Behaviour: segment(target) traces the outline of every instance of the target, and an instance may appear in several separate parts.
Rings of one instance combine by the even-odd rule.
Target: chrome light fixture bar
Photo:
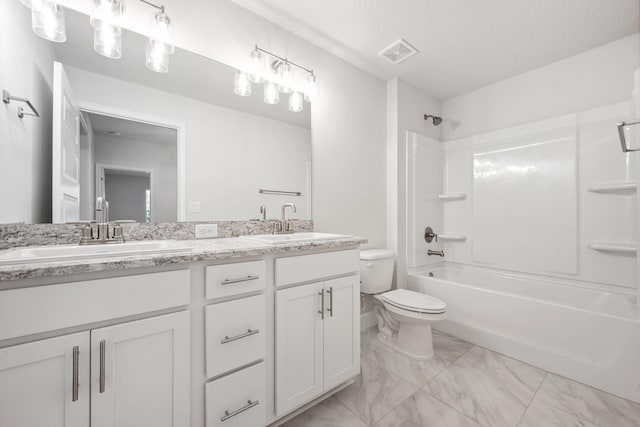
[[[279,100],[279,94],[289,94],[289,110],[293,112],[301,112],[304,107],[304,101],[311,102],[315,99],[317,92],[317,79],[313,70],[296,63],[256,45],[250,55],[248,72],[237,70],[234,82],[234,92],[241,96],[251,96],[251,83],[264,83],[264,102],[268,104],[277,104]],[[307,81],[307,87],[303,93],[294,89],[294,66],[308,74]],[[267,65],[266,56],[271,58]]]

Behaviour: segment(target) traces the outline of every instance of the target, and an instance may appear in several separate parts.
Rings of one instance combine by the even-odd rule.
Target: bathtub
[[[580,286],[573,282],[506,273],[496,270],[447,265],[442,267],[417,269],[408,271],[408,288],[444,300],[447,305],[448,319],[433,325],[437,329],[552,372],[636,402],[640,402],[640,307],[633,296]]]

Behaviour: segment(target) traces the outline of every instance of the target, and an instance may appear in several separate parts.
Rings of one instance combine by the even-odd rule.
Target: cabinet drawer
[[[359,272],[359,249],[323,253],[283,258],[276,259],[276,286],[279,287],[297,283],[314,281],[323,278]]]
[[[264,426],[266,421],[266,405],[265,364],[263,362],[222,378],[207,383],[205,387],[206,399],[206,427],[222,426],[229,427],[257,427]]]
[[[228,371],[261,359],[265,356],[266,348],[266,342],[265,337],[266,329],[265,298],[264,294],[251,297],[207,306],[205,310],[206,338],[206,372],[208,379]]]
[[[263,290],[265,286],[266,265],[264,260],[248,262],[210,266],[206,268],[206,286],[205,293],[206,299],[213,299],[241,294],[251,292]]]
[[[137,275],[10,290],[0,291],[0,340],[60,329],[186,305],[191,301],[190,270],[175,271]]]

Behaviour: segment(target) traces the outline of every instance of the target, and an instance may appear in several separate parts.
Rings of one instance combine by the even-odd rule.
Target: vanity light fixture
[[[33,31],[39,36],[45,39],[55,42],[66,42],[66,32],[64,12],[55,0],[21,0],[22,4],[31,9],[32,27]]]
[[[94,10],[90,19],[90,23],[94,29],[94,50],[103,56],[108,58],[117,59],[121,57],[122,45],[122,28],[120,24],[120,20],[124,13],[125,8],[125,4],[124,0],[94,0]]]
[[[166,13],[164,5],[157,5],[145,0],[139,1],[157,9],[159,11],[154,14],[151,24],[152,32],[148,41],[146,53],[146,66],[153,71],[164,73],[168,72],[169,66],[169,56],[175,52],[175,47],[173,43],[173,29],[170,18]]]
[[[318,88],[316,76],[312,70],[295,63],[255,45],[250,55],[248,72],[238,70],[235,75],[234,84],[234,92],[242,97],[251,95],[250,83],[264,83],[264,102],[268,104],[278,104],[280,93],[289,94],[289,110],[293,112],[301,112],[304,108],[304,101],[311,102],[316,98]],[[304,93],[294,89],[294,72],[296,68],[308,73],[307,84]],[[266,57],[270,57],[270,61],[265,61]],[[245,87],[248,83],[249,88]]]

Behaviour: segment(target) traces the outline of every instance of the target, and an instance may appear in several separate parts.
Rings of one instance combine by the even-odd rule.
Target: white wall
[[[398,78],[387,82],[387,191],[388,195],[387,204],[387,246],[396,253],[396,279],[398,287],[406,287],[407,249],[407,235],[408,231],[407,220],[407,182],[407,158],[413,154],[407,151],[409,140],[413,138],[412,133],[416,133],[437,141],[441,140],[441,129],[424,120],[424,114],[440,115],[441,106],[439,101]],[[433,167],[440,168],[441,157],[423,160],[430,161],[419,166],[427,168]],[[437,228],[439,213],[433,212],[434,216],[431,226]]]
[[[168,0],[164,2],[176,28],[176,45],[236,67],[245,67],[251,47],[256,44],[290,58],[313,69],[319,78],[319,99],[312,105],[313,215],[316,230],[348,233],[368,238],[370,247],[383,247],[386,242],[385,205],[386,201],[385,180],[385,85],[382,81],[252,13],[227,1],[194,0],[187,2],[176,0]],[[143,32],[148,25],[151,12],[148,7],[137,2],[129,2],[124,26]],[[61,3],[86,13],[92,4],[83,0],[66,0]]]
[[[10,105],[0,104],[0,198],[0,223],[20,222],[33,223],[51,222],[51,158],[52,70],[53,52],[48,42],[34,35],[31,30],[30,14],[24,13],[24,6],[18,1],[1,1],[0,6],[0,89],[6,89],[13,95],[30,99],[41,114],[40,118],[26,116],[21,120],[17,115],[17,109],[21,106],[28,109],[24,104],[12,101]]]
[[[294,201],[298,209],[296,214],[289,214],[291,218],[307,219],[309,215],[308,206],[308,163],[311,159],[310,130],[247,113],[221,107],[73,68],[67,67],[69,78],[80,104],[98,104],[136,114],[141,114],[184,124],[186,140],[186,202],[200,202],[200,212],[187,212],[187,219],[192,221],[249,219],[259,217],[259,205],[266,205],[270,219],[279,217],[281,204]],[[302,191],[302,197],[291,197],[262,195],[257,192],[259,188],[293,191]],[[137,153],[134,157],[144,157],[144,153]],[[154,209],[155,213],[165,209]]]
[[[447,141],[472,135],[519,125],[617,103],[628,100],[633,87],[633,73],[640,65],[640,34],[631,36],[583,53],[548,65],[443,102],[442,111],[446,121],[443,125],[443,140]]]
[[[125,138],[99,134],[95,136],[95,163],[100,164],[125,168],[151,170],[151,222],[175,222],[177,218],[177,153],[176,144],[160,143],[149,141],[133,140]],[[117,201],[107,198],[110,204],[110,209],[115,214],[123,212],[121,207],[116,207]],[[133,218],[110,216],[113,220],[139,219]]]

